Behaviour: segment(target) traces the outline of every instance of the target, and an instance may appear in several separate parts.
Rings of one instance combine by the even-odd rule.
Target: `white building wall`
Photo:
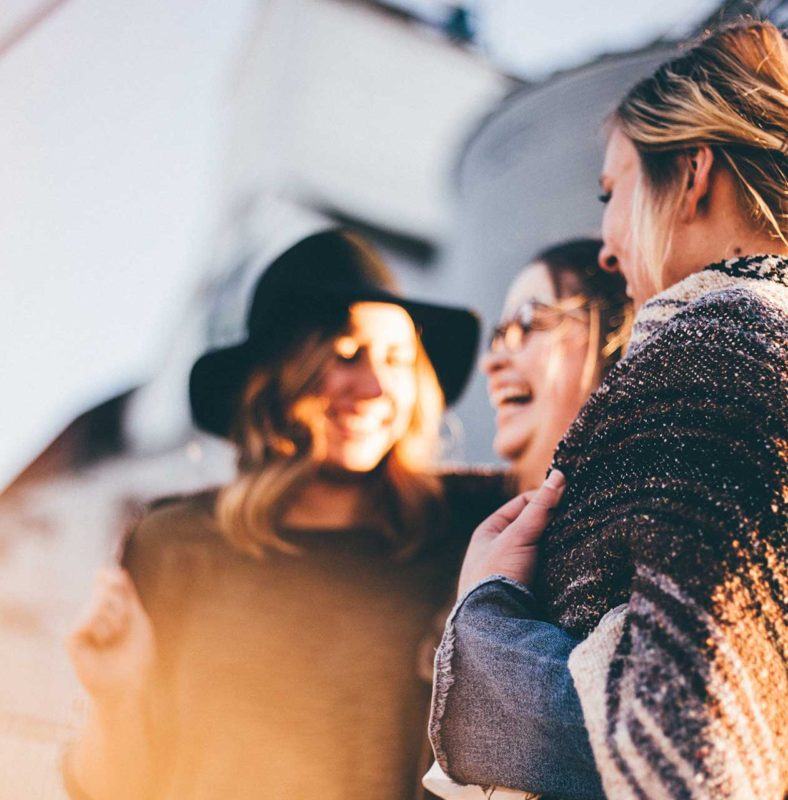
[[[364,4],[331,0],[267,0],[239,65],[233,97],[233,119],[227,158],[224,206],[231,221],[267,192],[308,206],[332,210],[386,229],[434,243],[442,243],[450,227],[449,174],[464,139],[486,109],[503,94],[508,82],[478,57],[397,18]],[[257,224],[265,231],[265,206],[261,206]]]

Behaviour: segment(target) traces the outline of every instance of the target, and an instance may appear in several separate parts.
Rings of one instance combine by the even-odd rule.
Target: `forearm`
[[[440,764],[450,776],[459,782],[510,787],[526,791],[550,793],[578,800],[603,797],[578,698],[566,663],[576,641],[557,627],[534,619],[533,600],[527,588],[508,579],[483,582],[460,602],[451,617],[436,658],[436,672],[430,734]]]
[[[113,703],[91,703],[87,720],[80,736],[69,749],[65,766],[71,783],[75,784],[84,797],[90,800],[139,800],[148,796],[151,788],[153,761],[149,720],[143,700],[135,696]]]

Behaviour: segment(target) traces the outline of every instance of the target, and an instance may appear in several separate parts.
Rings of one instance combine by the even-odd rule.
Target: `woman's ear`
[[[714,153],[708,145],[701,145],[689,151],[688,156],[688,167],[684,201],[681,216],[683,222],[688,223],[693,221],[697,216],[709,194],[711,182],[711,172],[714,161]]]

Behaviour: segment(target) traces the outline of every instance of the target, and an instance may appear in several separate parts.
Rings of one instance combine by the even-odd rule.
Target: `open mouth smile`
[[[491,394],[491,400],[494,407],[501,408],[509,406],[522,406],[531,402],[534,397],[529,387],[518,386],[518,387],[509,386],[494,390]]]

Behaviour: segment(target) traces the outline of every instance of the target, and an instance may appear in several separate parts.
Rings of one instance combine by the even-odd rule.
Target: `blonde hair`
[[[631,88],[610,119],[634,144],[640,156],[642,177],[634,193],[633,237],[658,289],[664,288],[662,271],[671,242],[670,235],[681,203],[678,188],[689,179],[691,148],[703,145],[711,146],[716,163],[729,170],[736,183],[742,208],[760,229],[788,245],[788,66],[788,51],[781,31],[769,22],[746,21],[734,24],[710,33],[680,57],[664,64],[650,77]]]
[[[234,548],[259,559],[269,550],[293,554],[299,551],[280,536],[283,518],[298,492],[315,475],[319,464],[316,430],[320,420],[318,387],[326,366],[334,356],[334,337],[328,330],[309,333],[291,352],[277,363],[254,370],[245,387],[233,437],[239,447],[238,476],[219,492],[215,509],[219,531]],[[436,453],[440,422],[444,406],[442,391],[431,363],[419,340],[415,367],[417,390],[415,409],[407,429],[376,470],[370,505],[383,510],[383,533],[392,543],[396,557],[405,558],[416,552],[441,509],[441,493],[439,479],[427,472]]]

